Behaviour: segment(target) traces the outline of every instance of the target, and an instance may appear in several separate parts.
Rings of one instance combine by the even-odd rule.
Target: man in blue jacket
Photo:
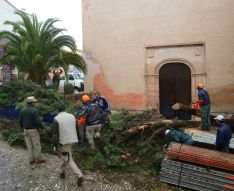
[[[101,96],[99,91],[95,91],[94,93],[95,97],[92,101],[92,103],[94,103],[98,105],[103,111],[109,110],[109,104],[104,96]]]
[[[225,151],[228,152],[229,148],[230,141],[232,137],[232,130],[230,126],[224,122],[225,120],[224,116],[223,115],[219,115],[215,118],[217,125],[218,123],[219,127],[217,131],[216,138],[216,148],[221,151]]]
[[[109,118],[111,114],[110,107],[109,103],[108,102],[104,96],[101,96],[100,92],[99,91],[95,91],[94,93],[95,97],[92,101],[92,103],[96,104],[101,108],[103,112],[102,113],[102,125],[106,127],[108,127],[110,122],[110,119]]]
[[[198,99],[196,103],[199,104],[201,112],[201,128],[204,130],[210,130],[211,123],[210,120],[210,112],[211,104],[210,100],[209,95],[205,89],[204,88],[204,84],[200,83],[197,84],[198,95]]]

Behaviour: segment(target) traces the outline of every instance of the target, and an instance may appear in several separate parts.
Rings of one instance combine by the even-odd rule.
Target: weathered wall
[[[0,30],[12,30],[12,27],[9,25],[4,25],[4,23],[6,20],[11,21],[16,21],[20,19],[21,18],[17,15],[13,13],[16,11],[16,8],[11,4],[7,1],[3,0],[0,0]]]
[[[201,43],[204,47],[204,82],[209,92],[213,104],[211,111],[234,112],[234,80],[233,76],[234,66],[234,10],[234,0],[140,0],[83,0],[83,35],[84,51],[92,54],[92,63],[99,65],[98,70],[91,76],[86,76],[94,80],[87,83],[86,90],[98,89],[105,92],[107,97],[115,107],[126,107],[132,109],[143,109],[149,106],[149,100],[147,92],[147,81],[145,77],[147,73],[146,65],[147,61],[147,47],[169,47],[175,45],[185,45]],[[196,63],[190,63],[197,73]],[[128,103],[132,99],[136,100],[135,104]],[[182,58],[171,58],[169,54],[167,59],[184,59]],[[159,98],[156,96],[152,102],[157,102]],[[195,92],[195,87],[193,86],[192,92]],[[154,66],[161,63],[153,63]]]
[[[21,18],[17,15],[13,13],[16,11],[16,8],[11,4],[7,1],[5,0],[0,0],[0,31],[5,30],[11,31],[12,29],[13,28],[9,25],[5,25],[4,23],[6,20],[9,21],[17,21]],[[3,79],[3,72],[1,68],[0,70],[0,81],[4,80]],[[7,42],[3,40],[1,40],[0,43],[0,45],[3,45]]]

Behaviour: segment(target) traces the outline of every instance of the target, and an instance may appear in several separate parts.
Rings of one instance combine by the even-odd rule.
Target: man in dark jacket
[[[223,115],[219,115],[215,118],[217,125],[218,123],[219,127],[217,131],[216,138],[216,148],[221,151],[225,151],[228,152],[229,148],[230,141],[232,137],[232,130],[230,126],[224,122],[225,120],[224,116]]]
[[[102,114],[102,123],[103,127],[106,126],[104,127],[109,127],[110,122],[110,118],[109,120],[111,114],[110,107],[109,103],[108,102],[104,96],[101,96],[100,92],[99,91],[95,91],[94,94],[95,97],[92,101],[92,103],[94,103],[98,105],[102,110],[103,111]]]
[[[94,137],[96,139],[100,139],[101,123],[102,111],[99,106],[93,103],[91,103],[90,97],[87,95],[83,95],[82,97],[82,101],[84,105],[84,109],[78,122],[78,126],[82,126],[84,123],[86,126],[86,137],[92,149],[96,148],[95,147]]]
[[[19,118],[20,127],[25,130],[24,131],[24,135],[27,148],[28,152],[29,152],[30,164],[39,163],[44,163],[45,161],[41,156],[41,152],[40,135],[38,131],[39,128],[43,128],[41,120],[39,116],[39,114],[38,110],[34,107],[37,101],[34,97],[35,96],[31,96],[26,99],[27,103],[26,107],[21,111]]]
[[[204,88],[204,84],[200,83],[198,83],[197,86],[198,93],[198,97],[197,104],[199,104],[201,112],[201,128],[204,130],[210,130],[211,123],[210,120],[210,112],[211,104],[210,100],[209,95],[205,89]]]
[[[101,95],[99,91],[95,91],[94,93],[95,97],[92,101],[92,103],[96,103],[103,111],[110,110],[109,108],[109,104],[104,96],[101,96]]]

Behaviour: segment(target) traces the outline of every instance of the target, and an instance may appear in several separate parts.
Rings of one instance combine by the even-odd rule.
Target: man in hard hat
[[[25,130],[24,131],[24,135],[27,148],[29,154],[30,164],[44,163],[45,161],[46,160],[42,159],[41,152],[40,135],[38,131],[39,128],[43,128],[43,127],[39,114],[38,110],[35,107],[37,101],[34,96],[29,96],[31,97],[27,97],[26,101],[27,103],[26,107],[21,111],[19,118],[20,127]]]
[[[165,132],[165,134],[166,138],[172,141],[175,141],[176,142],[190,145],[193,144],[193,140],[191,136],[188,134],[182,131],[167,129]]]
[[[95,147],[95,144],[94,139],[100,139],[100,135],[102,119],[102,111],[100,107],[96,104],[92,103],[90,97],[87,95],[83,95],[82,97],[82,101],[84,105],[84,109],[78,122],[78,126],[80,126],[84,124],[86,125],[86,137],[92,149],[96,148]]]
[[[201,128],[204,130],[210,130],[211,123],[210,120],[210,112],[211,104],[210,100],[209,95],[205,89],[204,88],[204,84],[200,83],[197,84],[198,95],[198,99],[196,103],[199,105],[201,113]]]
[[[219,125],[216,136],[216,147],[218,150],[228,152],[229,148],[230,141],[232,137],[232,131],[231,127],[227,124],[225,123],[225,119],[223,115],[218,115],[218,116],[213,119],[215,119],[217,124]]]
[[[78,140],[76,130],[76,121],[75,116],[65,111],[65,105],[60,105],[58,108],[58,115],[54,118],[53,127],[53,135],[54,149],[56,152],[58,143],[62,146],[60,150],[63,162],[60,168],[60,178],[65,178],[65,171],[68,165],[69,165],[72,170],[78,175],[78,178],[77,182],[78,186],[81,186],[83,181],[83,175],[82,173],[73,160],[72,156],[72,152],[71,149],[73,144],[78,142]]]

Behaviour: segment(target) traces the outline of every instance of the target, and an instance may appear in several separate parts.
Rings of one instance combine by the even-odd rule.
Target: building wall
[[[14,13],[16,10],[16,8],[9,2],[5,0],[0,0],[0,30],[12,30],[12,27],[8,25],[4,25],[4,23],[6,20],[11,21],[16,21],[20,19],[19,16],[14,14]]]
[[[98,89],[110,100],[111,104],[114,108],[144,109],[153,107],[157,107],[159,101],[158,84],[158,72],[161,66],[169,61],[180,61],[188,65],[192,72],[192,99],[196,99],[196,92],[195,85],[198,81],[204,82],[207,90],[209,91],[212,102],[212,111],[217,112],[234,112],[234,80],[233,76],[234,66],[234,11],[234,0],[137,0],[83,0],[83,38],[84,50],[89,56],[88,61],[90,70],[86,78],[90,80],[86,84],[86,90]],[[157,51],[165,51],[160,55]],[[96,68],[92,71],[93,65]],[[198,51],[196,46],[200,46]]]
[[[9,25],[5,25],[4,22],[7,21],[16,21],[20,19],[21,18],[13,13],[17,10],[9,1],[5,0],[0,0],[0,31],[4,30],[11,31],[12,29],[13,28]],[[1,66],[0,68],[0,80],[2,83],[3,79],[3,72]],[[6,42],[7,41],[3,40],[1,42],[0,40],[0,45],[4,47],[4,45]],[[3,63],[0,61],[0,62],[2,65]]]

